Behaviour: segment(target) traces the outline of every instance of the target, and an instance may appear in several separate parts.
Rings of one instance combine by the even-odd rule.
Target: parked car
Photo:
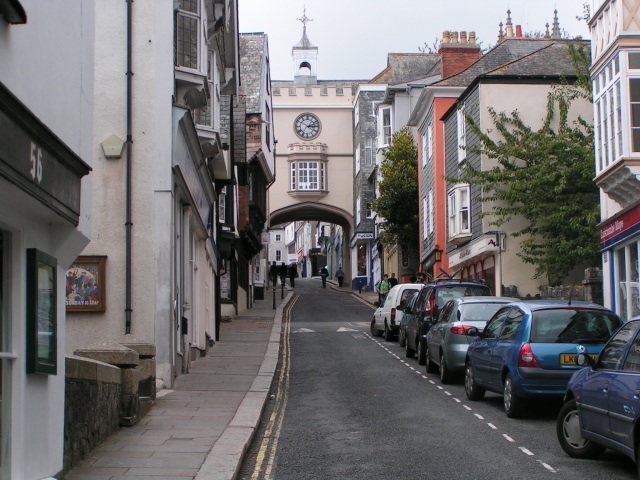
[[[439,370],[441,382],[445,384],[451,382],[456,374],[464,373],[466,355],[469,345],[474,338],[466,335],[467,330],[473,327],[483,329],[486,324],[497,311],[506,304],[518,302],[519,298],[503,297],[471,296],[452,299],[445,304],[435,322],[431,327],[426,336],[426,347],[425,352],[427,373],[434,373]]]
[[[414,358],[417,352],[419,365],[424,365],[426,360],[425,351],[425,337],[444,305],[453,298],[472,296],[492,296],[490,288],[481,281],[477,280],[445,279],[440,279],[435,282],[423,285],[415,301],[411,304],[411,309],[407,308],[404,313],[410,315],[406,328],[406,340],[405,349],[407,358]]]
[[[411,315],[404,314],[400,323],[399,327],[398,338],[398,342],[400,347],[405,348],[406,344],[406,328]],[[405,307],[404,311],[413,311],[413,306],[419,296],[419,290],[417,290],[409,300],[406,307]],[[422,285],[419,286],[422,288]]]
[[[557,437],[563,450],[572,457],[581,458],[593,458],[598,455],[606,448],[619,452],[636,461],[640,478],[640,446],[638,442],[640,429],[640,317],[635,317],[620,328],[604,347],[596,360],[592,358],[589,351],[583,346],[579,346],[576,361],[577,365],[586,367],[573,374],[568,383],[563,406],[558,415],[556,427]]]
[[[581,344],[589,355],[597,355],[612,335],[622,324],[622,320],[613,312],[605,307],[584,302],[552,301],[533,300],[516,302],[500,309],[492,318],[481,332],[475,326],[467,330],[467,336],[477,336],[468,348],[465,366],[465,392],[470,401],[483,399],[486,390],[503,394],[504,410],[509,417],[515,417],[524,412],[526,399],[537,398],[563,398],[570,376],[580,367],[575,364],[576,347]]]
[[[374,313],[371,325],[371,334],[374,336],[383,335],[386,341],[392,340],[398,333],[400,323],[404,315],[404,309],[413,295],[418,292],[422,284],[399,284],[393,287],[387,295],[382,305],[378,307]]]

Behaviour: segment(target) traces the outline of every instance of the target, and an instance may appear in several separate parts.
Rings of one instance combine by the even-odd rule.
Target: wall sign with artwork
[[[101,312],[105,312],[105,268],[106,256],[80,256],[76,260],[66,272],[66,290],[65,295],[67,311],[82,311],[86,312],[90,311]]]

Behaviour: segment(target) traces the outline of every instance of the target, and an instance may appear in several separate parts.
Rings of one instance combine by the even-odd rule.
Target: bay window
[[[198,70],[198,52],[200,16],[199,7],[199,0],[181,0],[176,19],[176,62],[178,66],[194,69]]]
[[[458,185],[449,191],[448,196],[448,219],[449,239],[461,236],[466,236],[470,234],[470,216],[469,185]]]
[[[325,179],[325,163],[320,161],[293,161],[290,165],[290,186],[292,191],[299,191],[322,190],[326,190]]]

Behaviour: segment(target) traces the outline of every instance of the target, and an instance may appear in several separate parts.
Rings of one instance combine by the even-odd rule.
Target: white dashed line
[[[429,380],[429,384],[430,383],[433,385],[437,384],[432,380]]]
[[[497,427],[491,423],[486,424],[491,428],[495,430],[497,429]]]
[[[479,414],[475,413],[474,416],[476,416],[478,419],[483,420],[484,420],[484,417]]]
[[[429,378],[424,375],[422,375],[422,378],[426,379]]]
[[[534,454],[530,451],[524,447],[518,447],[521,451],[527,455],[532,456],[534,456]]]
[[[444,392],[444,393],[449,396],[451,396],[451,393],[447,391]]]
[[[503,434],[503,437],[510,442],[515,442],[511,437],[506,434]]]
[[[458,402],[456,403],[461,403],[461,400],[459,399],[454,397],[454,399],[453,397],[454,401]]]
[[[441,386],[437,385],[437,388],[441,390],[443,390],[445,389]]]
[[[473,410],[472,409],[472,408],[466,405],[463,405],[463,407],[469,411]]]
[[[553,473],[557,473],[557,471],[552,467],[546,463],[539,461],[544,468]]]

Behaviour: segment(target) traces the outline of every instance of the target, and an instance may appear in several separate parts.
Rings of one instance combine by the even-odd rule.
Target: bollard
[[[276,286],[274,283],[272,290],[273,288],[273,308],[275,311],[276,307]]]
[[[284,299],[284,281],[281,285],[281,299]]]

